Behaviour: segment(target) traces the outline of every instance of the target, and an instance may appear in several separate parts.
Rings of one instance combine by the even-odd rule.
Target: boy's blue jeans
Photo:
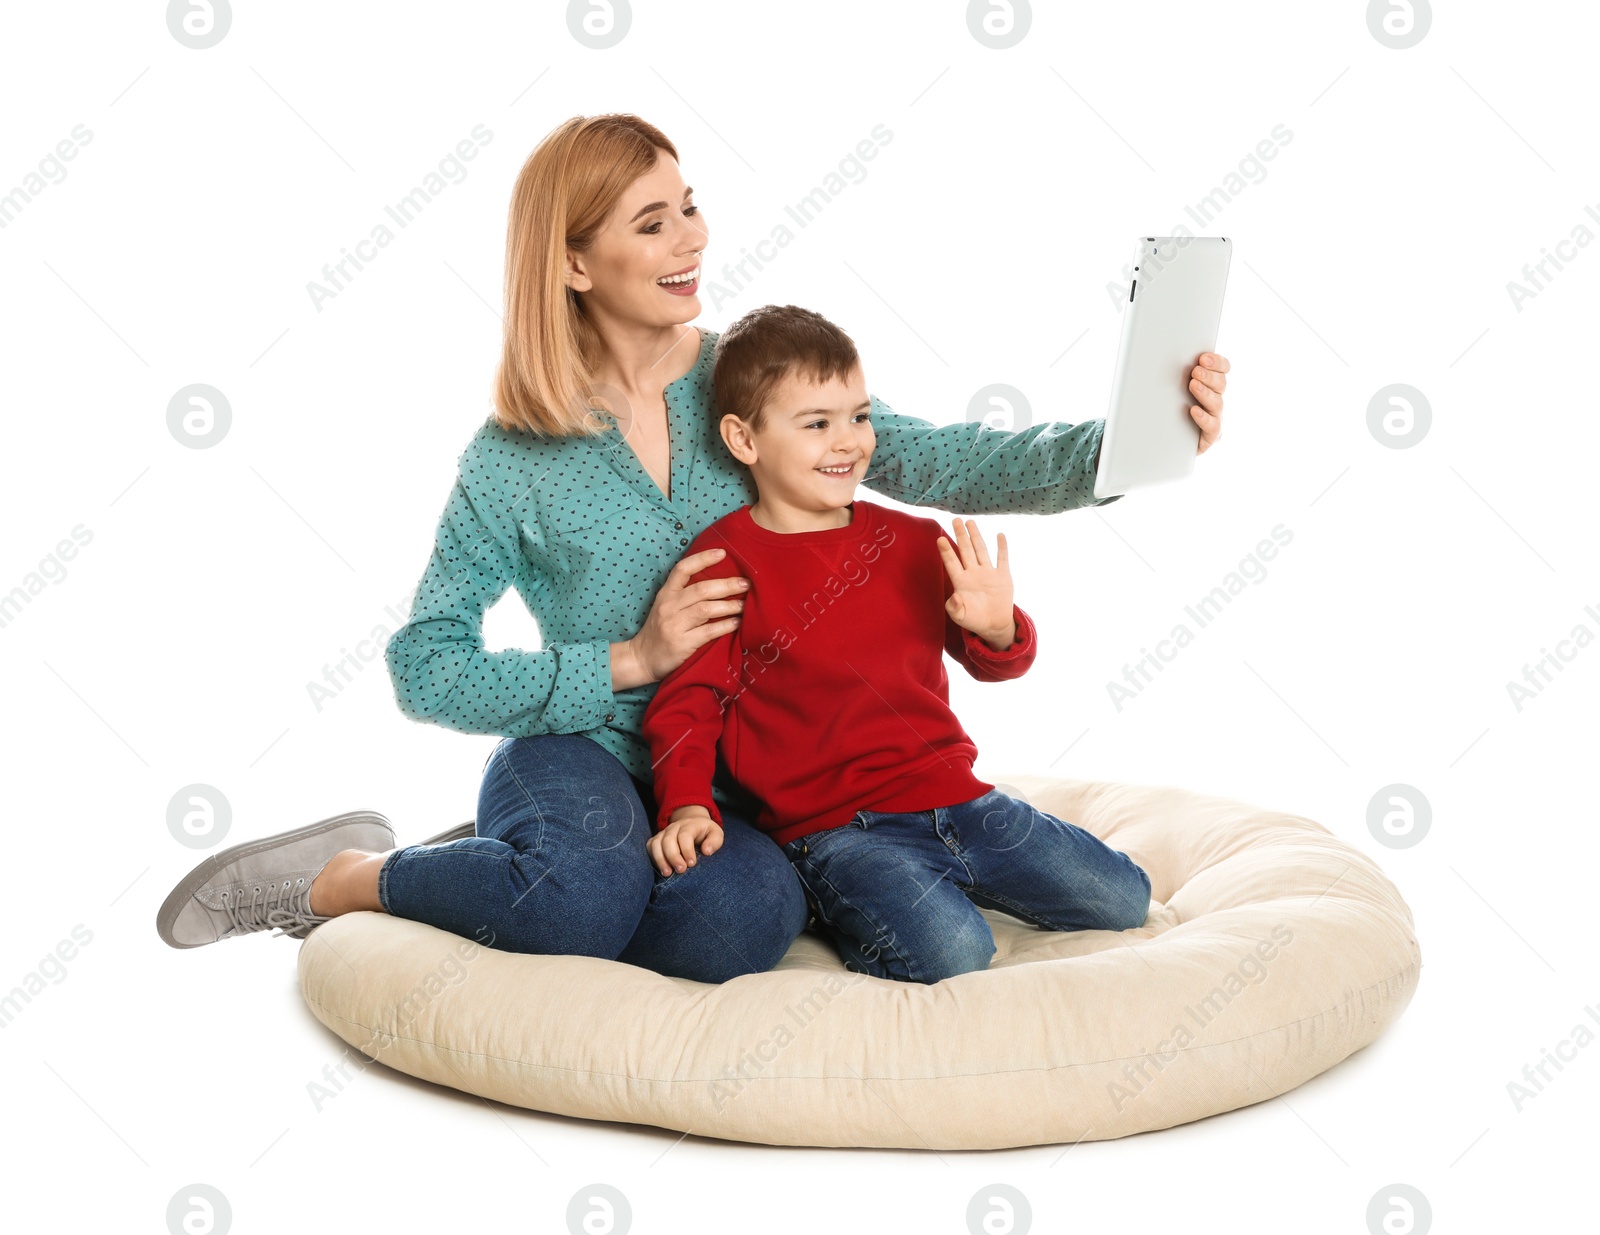
[[[860,810],[845,824],[803,835],[781,846],[802,881],[821,930],[832,939],[848,969],[884,978],[927,983],[987,967],[995,951],[994,935],[977,906],[998,910],[1051,931],[1126,930],[1144,925],[1151,899],[1150,876],[1130,858],[1083,829],[1041,811],[996,789],[966,803],[906,813]]]

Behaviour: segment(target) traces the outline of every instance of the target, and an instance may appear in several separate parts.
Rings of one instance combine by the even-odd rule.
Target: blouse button
[[[682,529],[683,525],[681,521],[677,521],[673,524],[675,529]]]
[[[690,542],[685,538],[680,538],[679,542],[678,542],[680,546],[685,546]]]
[[[605,715],[605,721],[610,722],[615,719],[614,713],[609,713]]]

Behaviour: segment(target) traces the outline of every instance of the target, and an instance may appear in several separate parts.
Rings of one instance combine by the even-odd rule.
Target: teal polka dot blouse
[[[407,623],[387,641],[386,662],[403,715],[467,733],[527,736],[554,733],[584,734],[614,753],[632,775],[651,783],[649,749],[639,725],[657,684],[612,692],[609,644],[636,635],[669,571],[695,536],[716,520],[757,498],[753,481],[720,440],[711,377],[716,332],[702,330],[698,363],[665,390],[671,450],[669,499],[650,478],[612,420],[606,433],[593,439],[547,437],[502,429],[489,417],[464,450]],[[938,425],[893,411],[874,395],[870,411],[878,442],[863,487],[890,500],[962,514],[1010,512],[1048,514],[1096,503],[1091,490],[1104,421],[1035,424],[1013,432],[975,421]],[[541,648],[488,651],[482,641],[483,613],[513,586],[537,622]]]

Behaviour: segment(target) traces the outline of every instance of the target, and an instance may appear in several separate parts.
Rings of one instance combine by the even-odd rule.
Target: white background
[[[78,524],[93,538],[0,629],[9,825],[0,991],[20,982],[80,923],[93,939],[0,1035],[13,1166],[3,1203],[7,1226],[163,1231],[169,1197],[197,1181],[228,1196],[236,1230],[564,1230],[567,1200],[596,1180],[624,1190],[638,1230],[965,1230],[968,1199],[994,1181],[1024,1190],[1037,1228],[1365,1232],[1372,1195],[1397,1181],[1423,1190],[1440,1231],[1546,1228],[1589,1197],[1600,1044],[1588,1047],[1518,1112],[1506,1086],[1600,1007],[1591,925],[1596,813],[1585,779],[1595,745],[1600,583],[1594,547],[1596,244],[1517,308],[1506,286],[1582,223],[1600,237],[1590,6],[1449,5],[1410,49],[1384,47],[1358,4],[1036,5],[1028,35],[1007,51],[979,43],[960,3],[636,3],[628,36],[604,52],[575,41],[561,5],[237,4],[225,39],[195,51],[169,35],[160,3],[9,7],[0,39],[0,194],[21,186],[77,124],[93,136],[0,230],[4,429],[0,593],[22,586]],[[234,811],[229,844],[361,806],[386,812],[406,844],[473,815],[480,767],[495,742],[402,719],[379,653],[336,698],[315,707],[307,685],[375,629],[386,638],[424,566],[460,449],[489,412],[509,188],[527,152],[563,118],[636,111],[672,137],[709,228],[708,276],[755,245],[882,123],[893,140],[754,281],[697,319],[713,330],[763,302],[824,311],[858,341],[871,390],[897,411],[949,423],[990,382],[1023,390],[1035,422],[1103,417],[1120,318],[1107,293],[1139,234],[1166,232],[1281,124],[1293,137],[1206,229],[1236,244],[1218,348],[1232,361],[1223,436],[1187,481],[1057,517],[985,516],[979,527],[1007,533],[1018,600],[1039,622],[1043,650],[1025,679],[992,687],[953,676],[953,704],[981,748],[980,775],[1034,772],[1184,786],[1306,815],[1378,860],[1412,906],[1425,967],[1413,1005],[1375,1045],[1283,1097],[1181,1128],[1110,1142],[971,1154],[755,1147],[499,1107],[373,1066],[317,1112],[305,1088],[344,1050],[299,999],[294,942],[262,936],[176,953],[152,929],[156,905],[199,855],[167,832],[167,802],[185,784],[215,785]],[[319,312],[306,289],[480,123],[493,135],[467,173]],[[1226,611],[1119,710],[1106,689],[1282,523],[1293,539]],[[224,391],[234,418],[224,442],[193,451],[167,431],[167,400],[196,381]],[[1368,400],[1391,382],[1423,391],[1433,416],[1420,443],[1396,450],[1368,431]],[[1367,826],[1369,800],[1398,782],[1431,803],[1432,830],[1410,849],[1381,845]],[[1591,632],[1548,686],[1518,709],[1506,686],[1581,625]],[[536,646],[536,627],[513,593],[488,618],[490,646]]]

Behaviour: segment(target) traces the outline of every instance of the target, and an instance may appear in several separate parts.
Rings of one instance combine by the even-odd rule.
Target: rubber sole
[[[156,928],[161,939],[171,947],[182,949],[205,946],[208,941],[186,944],[173,937],[173,928],[180,914],[191,898],[222,867],[241,858],[278,846],[288,840],[301,839],[332,830],[352,822],[379,822],[393,830],[387,818],[378,812],[359,810],[344,813],[311,824],[223,850],[205,859],[180,880],[163,902],[156,915]]]

